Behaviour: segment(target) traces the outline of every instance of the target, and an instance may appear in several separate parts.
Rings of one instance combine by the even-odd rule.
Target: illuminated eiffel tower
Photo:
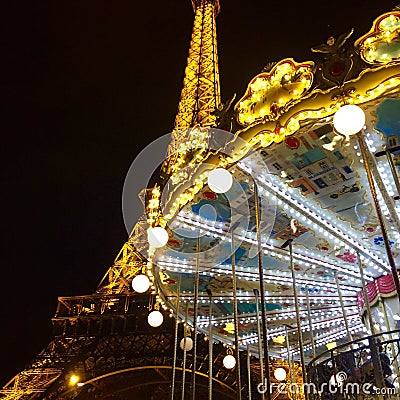
[[[138,251],[135,240],[140,239],[140,221],[124,245],[94,294],[59,298],[56,313],[53,319],[54,339],[29,363],[25,369],[8,382],[0,392],[0,399],[87,399],[170,398],[172,369],[174,354],[174,332],[175,320],[164,313],[164,322],[160,328],[151,328],[147,322],[148,309],[154,300],[155,292],[140,295],[131,289],[132,279],[147,265],[147,261]],[[215,122],[214,112],[220,104],[220,93],[216,38],[216,17],[219,12],[219,0],[192,0],[195,16],[188,59],[170,152],[174,151],[185,138],[182,134],[187,128],[212,126]],[[222,346],[215,345],[213,355],[214,373],[213,398],[230,398],[234,396],[235,375],[222,368]],[[208,343],[200,339],[197,349],[196,386],[206,387],[209,368]],[[177,374],[176,393],[181,393],[183,360],[178,348],[175,370]],[[196,391],[196,398],[201,399],[209,395],[205,389]],[[189,372],[193,370],[193,361],[188,353],[186,368]],[[180,323],[178,333],[182,337],[183,327]]]

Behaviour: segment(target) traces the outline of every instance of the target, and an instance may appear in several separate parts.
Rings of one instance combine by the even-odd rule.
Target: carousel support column
[[[399,366],[393,341],[393,335],[389,333],[389,339],[391,342],[390,344],[393,362],[394,367],[396,376],[400,376],[399,373]],[[385,325],[388,332],[391,331],[390,323],[388,318],[387,311],[385,305],[384,298],[380,296],[379,301],[379,305],[384,318]]]
[[[212,393],[213,365],[213,339],[212,324],[213,302],[212,293],[209,289],[208,291],[209,297],[209,339],[208,337],[209,343],[209,355],[208,353],[209,358],[209,362],[208,391],[208,400],[212,400]]]
[[[268,343],[267,328],[266,309],[265,298],[263,269],[262,250],[261,238],[260,221],[260,212],[258,191],[258,187],[256,181],[252,176],[254,189],[255,211],[256,232],[257,236],[258,270],[259,268],[259,280],[261,300],[262,327],[263,339],[263,346],[264,369],[266,377],[266,388],[267,400],[271,400],[271,382],[269,362],[269,356]]]
[[[237,396],[237,400],[241,400],[241,387],[240,364],[239,339],[238,324],[237,294],[236,275],[235,256],[234,235],[234,231],[235,227],[232,227],[231,232],[231,253],[232,279],[233,301],[234,323],[234,335],[235,347],[236,369],[236,378],[237,390],[236,394]]]
[[[307,304],[308,318],[308,322],[311,340],[312,352],[312,358],[314,359],[316,357],[315,344],[313,332],[312,327],[311,310],[309,296],[308,286],[305,286],[306,298]]]
[[[252,400],[252,393],[251,376],[251,354],[249,349],[249,345],[247,345],[247,367],[248,385],[248,400]]]
[[[391,270],[396,288],[398,299],[400,303],[400,282],[395,263],[391,249],[389,240],[385,225],[384,217],[383,216],[377,195],[374,181],[372,175],[368,159],[367,149],[363,137],[360,131],[357,135],[359,145],[363,160],[366,173],[370,188],[379,222],[388,260]]]
[[[345,325],[348,341],[351,342],[353,341],[353,338],[350,331],[348,322],[347,315],[344,304],[342,293],[340,287],[339,281],[338,278],[337,273],[335,270],[334,274],[337,290],[339,296],[339,300]]]
[[[192,400],[196,400],[196,381],[197,359],[197,327],[198,309],[197,304],[198,300],[199,278],[199,261],[200,241],[200,237],[198,233],[196,244],[196,260],[195,271],[194,294],[194,302],[193,306],[194,310],[193,319],[194,334],[193,343],[193,356],[192,379]]]
[[[257,331],[258,341],[258,349],[259,357],[260,369],[260,373],[261,381],[263,385],[265,384],[264,371],[263,355],[262,348],[261,329],[260,325],[259,310],[259,293],[258,289],[254,289],[255,298],[256,312]],[[264,393],[265,392],[261,393],[261,399],[264,400]]]
[[[294,267],[293,260],[293,244],[292,246],[293,239],[288,239],[280,248],[285,248],[289,244],[290,260],[290,267],[292,279],[293,291],[294,296],[296,317],[297,327],[297,331],[299,343],[300,358],[302,370],[303,383],[307,382],[306,378],[306,374],[304,352],[304,345],[301,327],[300,313],[299,306],[299,302],[298,295],[296,287],[296,280]],[[304,393],[306,400],[308,399],[308,395],[306,391]]]
[[[176,306],[175,321],[174,344],[173,364],[172,375],[171,397],[171,400],[174,400],[175,385],[176,375],[176,370],[177,348],[177,344],[179,325],[179,313],[180,297],[181,275],[181,274],[178,275],[177,288]]]

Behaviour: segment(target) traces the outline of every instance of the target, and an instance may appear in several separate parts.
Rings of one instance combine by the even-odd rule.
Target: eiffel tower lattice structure
[[[175,318],[166,318],[161,327],[153,328],[147,323],[149,305],[154,301],[154,294],[136,294],[131,287],[132,278],[147,264],[147,260],[139,253],[133,244],[135,240],[140,244],[140,220],[96,291],[91,295],[59,298],[56,313],[53,319],[54,339],[28,364],[26,368],[7,383],[0,392],[0,399],[6,400],[31,399],[85,399],[170,398],[172,369],[174,356],[174,336]],[[193,0],[195,16],[189,53],[182,92],[175,123],[175,133],[171,147],[185,139],[178,135],[184,129],[194,126],[212,126],[216,118],[210,113],[218,107],[220,96],[215,23],[219,8],[219,0]],[[213,360],[213,398],[234,398],[235,375],[222,367],[222,359],[225,352],[223,346],[214,345]],[[209,373],[208,346],[206,341],[200,340],[197,348],[196,375],[197,399],[208,398],[207,381]],[[178,349],[175,367],[176,373],[176,395],[181,393],[183,362],[183,352]],[[186,376],[193,372],[193,361],[188,353],[186,363]],[[183,336],[183,326],[179,325],[177,331],[179,337]]]

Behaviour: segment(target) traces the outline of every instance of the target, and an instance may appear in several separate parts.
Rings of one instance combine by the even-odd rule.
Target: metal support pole
[[[392,254],[388,236],[386,230],[384,218],[381,210],[374,183],[368,159],[367,150],[361,132],[357,134],[358,141],[362,156],[371,192],[373,198],[376,211],[379,221],[387,255],[388,261],[390,266],[397,292],[398,299],[400,303],[400,283],[399,278],[393,256]]]
[[[262,249],[261,241],[260,220],[259,200],[258,193],[258,187],[253,177],[254,187],[255,211],[256,229],[257,239],[258,261],[260,287],[261,303],[262,325],[264,352],[264,360],[266,380],[267,400],[271,400],[271,392],[270,388],[271,384],[270,378],[269,355],[268,347],[267,324],[266,313],[265,296],[264,285],[263,272]]]
[[[175,383],[176,377],[176,369],[177,347],[177,343],[179,324],[179,313],[180,297],[181,275],[181,274],[178,275],[177,288],[177,296],[176,300],[177,300],[176,306],[175,321],[174,343],[173,365],[172,374],[171,400],[174,400]]]
[[[296,287],[296,283],[295,272],[293,262],[293,244],[292,246],[293,239],[289,239],[288,242],[289,242],[290,262],[290,267],[292,278],[293,291],[294,295],[295,307],[296,315],[297,329],[299,344],[300,357],[302,372],[303,383],[307,383],[306,376],[304,350],[303,336],[302,336],[300,316],[299,309],[298,296]],[[308,396],[307,392],[305,390],[304,394],[306,400],[307,400]]]
[[[235,348],[236,368],[237,398],[239,400],[241,400],[241,387],[240,364],[239,342],[238,327],[238,321],[237,298],[236,275],[235,259],[234,236],[234,232],[232,228],[231,233],[231,253],[232,279],[233,301],[234,325],[234,334]]]
[[[391,171],[395,184],[397,191],[397,197],[400,196],[400,183],[398,178],[397,173],[390,151],[386,150],[386,154],[387,158]]]
[[[305,286],[306,297],[308,316],[308,322],[310,335],[311,339],[312,353],[312,358],[314,359],[316,357],[315,344],[313,332],[312,327],[311,310],[309,296],[308,288],[309,287]]]
[[[183,352],[184,350],[183,360],[182,381],[182,383],[181,400],[185,400],[185,395],[186,375],[186,366],[187,352],[186,348],[187,334],[187,330],[188,326],[187,322],[188,318],[188,309],[189,303],[187,300],[186,304],[185,313],[184,334],[184,347]]]
[[[258,341],[258,351],[259,355],[260,371],[261,381],[263,385],[265,384],[264,371],[263,354],[262,349],[261,328],[260,328],[259,307],[259,293],[258,289],[254,289],[255,298],[256,312],[257,331]],[[261,399],[264,400],[264,393],[265,392],[261,393]]]
[[[336,284],[339,297],[339,300],[345,325],[347,336],[349,343],[353,341],[353,338],[350,331],[345,308],[341,291],[337,274],[336,270],[334,273],[334,276]]]
[[[395,347],[393,341],[393,335],[389,333],[389,339],[391,342],[390,344],[394,367],[396,376],[400,376],[399,373],[399,366],[398,361],[396,355]],[[393,329],[391,329],[385,304],[384,299],[385,298],[381,297],[379,299],[379,304],[384,317],[384,320],[387,331],[391,331]]]
[[[372,361],[373,361],[374,373],[377,386],[382,387],[384,386],[383,373],[379,354],[376,347],[376,340],[374,336],[368,338]],[[374,335],[376,334],[369,302],[368,297],[363,269],[359,252],[357,252],[358,263],[362,285],[364,302],[370,327],[371,334]]]
[[[370,326],[370,330],[372,335],[375,335],[375,329],[373,321],[372,316],[370,305],[368,298],[368,294],[367,292],[365,278],[360,256],[359,252],[357,252],[357,257],[360,274],[360,276],[362,284],[363,295],[364,301],[364,305],[366,309],[368,320]]]
[[[252,400],[252,393],[251,376],[251,354],[249,349],[249,345],[247,345],[247,367],[248,385],[248,400]]]
[[[386,150],[375,153],[375,157],[379,157],[383,155],[386,155],[388,163],[390,167],[393,179],[394,180],[397,191],[397,196],[394,197],[397,201],[400,195],[400,183],[397,174],[396,168],[393,161],[391,154],[393,152],[399,151],[400,150],[400,146],[397,146]]]
[[[296,383],[294,380],[293,370],[293,366],[291,361],[290,348],[289,337],[288,332],[286,324],[285,326],[286,344],[288,365],[289,369],[289,377],[290,385],[289,390],[292,395],[294,400],[296,400],[297,396],[297,392],[296,390],[293,394],[291,391],[293,387],[296,387],[292,384]]]
[[[197,327],[198,309],[197,304],[198,300],[199,278],[199,260],[200,242],[200,238],[197,234],[196,249],[196,261],[195,270],[194,293],[194,302],[193,307],[194,311],[193,316],[193,325],[194,329],[193,346],[193,358],[192,379],[192,400],[196,400],[196,381],[197,359]]]
[[[212,387],[213,367],[213,343],[212,322],[212,318],[213,306],[212,294],[210,291],[209,296],[209,381],[208,388],[209,400],[212,400]]]

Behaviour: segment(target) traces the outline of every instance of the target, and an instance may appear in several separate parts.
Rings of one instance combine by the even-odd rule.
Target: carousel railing
[[[399,374],[400,354],[400,330],[395,330],[365,337],[336,347],[326,351],[312,360],[307,367],[307,383],[304,388],[308,393],[307,400],[355,399],[400,399],[399,390],[400,378]]]

